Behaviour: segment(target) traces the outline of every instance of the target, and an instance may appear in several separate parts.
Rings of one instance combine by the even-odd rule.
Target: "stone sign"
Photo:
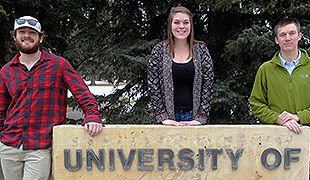
[[[87,134],[83,127],[71,125],[54,126],[53,141],[53,176],[55,180],[62,179],[68,180],[85,179],[111,179],[115,180],[124,179],[142,180],[157,179],[206,179],[215,180],[240,179],[246,180],[261,179],[280,180],[289,179],[309,180],[309,148],[310,128],[304,126],[302,134],[297,135],[283,127],[275,125],[212,125],[188,127],[178,127],[155,125],[107,125],[99,135],[92,137]]]

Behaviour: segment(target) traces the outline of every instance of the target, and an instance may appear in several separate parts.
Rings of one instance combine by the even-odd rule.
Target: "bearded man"
[[[0,72],[0,154],[2,167],[5,179],[19,180],[26,179],[32,180],[39,179],[49,179],[51,163],[52,129],[54,125],[64,124],[66,120],[67,96],[67,90],[70,90],[80,105],[85,114],[85,118],[83,124],[86,130],[92,137],[103,131],[97,103],[87,86],[67,60],[62,57],[41,50],[40,46],[44,39],[44,33],[41,29],[41,24],[36,18],[29,16],[24,16],[15,20],[12,34],[16,47],[19,52],[14,56],[12,60],[3,66]]]

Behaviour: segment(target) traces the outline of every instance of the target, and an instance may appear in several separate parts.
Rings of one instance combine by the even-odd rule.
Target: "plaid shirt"
[[[8,63],[1,68],[0,75],[0,137],[3,144],[13,147],[18,148],[22,145],[24,150],[30,150],[45,149],[51,147],[52,141],[52,130],[53,126],[65,123],[66,119],[67,97],[67,90],[70,90],[80,105],[85,115],[84,123],[89,122],[100,122],[100,117],[96,101],[85,83],[73,68],[67,60],[61,57],[43,51],[40,60],[32,67],[30,71],[24,65],[19,62],[19,53]]]

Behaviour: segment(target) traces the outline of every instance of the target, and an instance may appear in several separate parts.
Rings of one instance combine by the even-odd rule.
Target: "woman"
[[[194,40],[194,35],[192,15],[190,11],[184,7],[173,7],[170,12],[168,19],[168,40],[158,43],[153,49],[149,59],[148,70],[148,81],[150,101],[152,107],[154,111],[157,122],[160,122],[165,125],[181,126],[190,125],[200,125],[208,122],[214,73],[213,72],[213,63],[205,43]]]

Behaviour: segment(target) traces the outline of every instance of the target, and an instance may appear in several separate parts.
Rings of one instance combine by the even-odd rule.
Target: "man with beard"
[[[1,68],[0,75],[0,154],[2,167],[5,179],[19,180],[26,179],[49,179],[51,163],[52,129],[54,125],[64,124],[66,120],[67,96],[67,90],[70,90],[80,105],[85,115],[83,124],[87,132],[93,137],[102,131],[102,126],[98,110],[98,106],[93,96],[82,79],[75,71],[67,60],[62,57],[54,55],[40,49],[40,44],[43,42],[44,34],[41,30],[41,25],[38,20],[30,16],[24,16],[15,20],[14,26],[13,37],[16,47],[19,51],[12,60]]]

